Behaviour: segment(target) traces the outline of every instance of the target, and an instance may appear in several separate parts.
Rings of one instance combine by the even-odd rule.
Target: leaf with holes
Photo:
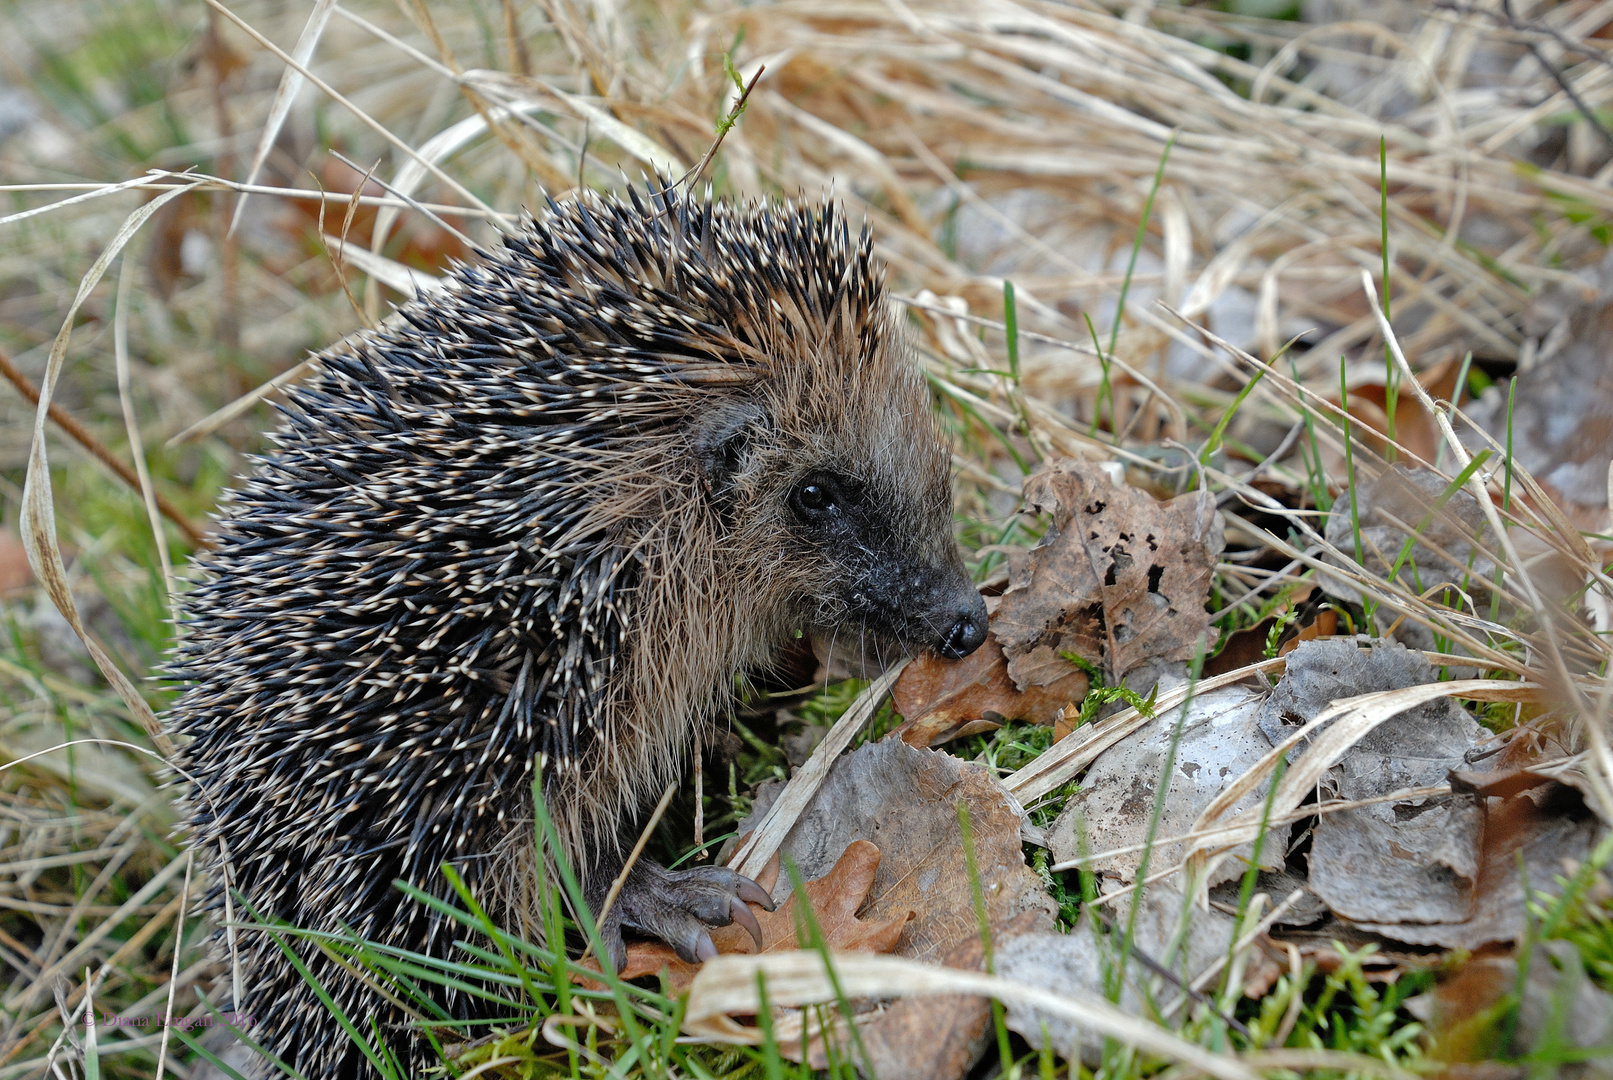
[[[1020,688],[1051,683],[1072,670],[1066,653],[1103,666],[1109,685],[1118,685],[1128,671],[1149,660],[1188,660],[1211,623],[1205,608],[1213,568],[1224,545],[1220,521],[1208,493],[1191,493],[1163,503],[1133,489],[1111,483],[1103,469],[1092,463],[1064,459],[1051,464],[1025,482],[1025,499],[1029,509],[1052,516],[1042,541],[1015,565],[992,627],[1009,659],[1009,673]]]

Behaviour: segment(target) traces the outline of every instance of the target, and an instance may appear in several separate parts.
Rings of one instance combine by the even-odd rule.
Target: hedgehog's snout
[[[866,598],[877,611],[883,609],[891,620],[893,635],[910,648],[932,651],[947,659],[960,659],[975,651],[986,639],[988,620],[985,602],[959,565],[950,565],[952,559],[940,566],[910,567],[905,573],[891,576],[882,581],[877,573]]]
[[[942,657],[953,660],[960,659],[972,653],[985,641],[987,630],[987,619],[984,604],[977,592],[974,597],[976,610],[960,612],[936,650]]]
[[[929,646],[943,658],[955,660],[968,656],[984,643],[987,633],[988,618],[984,599],[965,577],[960,582],[952,582],[950,588],[942,586],[932,589],[929,606],[931,615],[925,622],[939,630],[938,639]]]

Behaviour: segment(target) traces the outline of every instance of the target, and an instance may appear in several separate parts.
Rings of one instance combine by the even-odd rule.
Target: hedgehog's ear
[[[747,402],[732,402],[701,413],[693,421],[690,428],[690,441],[705,491],[721,500],[731,496],[736,476],[745,469],[753,439],[768,424],[768,415],[761,406]]]

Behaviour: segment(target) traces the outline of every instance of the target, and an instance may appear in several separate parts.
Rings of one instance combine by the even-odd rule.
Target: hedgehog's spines
[[[789,471],[793,448],[829,445],[870,458],[898,439],[874,436],[893,403],[921,412],[924,384],[883,345],[884,309],[866,227],[854,247],[845,218],[830,206],[726,205],[658,183],[621,199],[544,197],[547,213],[453,273],[446,292],[403,307],[400,328],[368,333],[318,358],[316,380],[289,393],[272,446],[227,504],[217,551],[205,557],[172,673],[191,685],[171,715],[187,741],[179,763],[205,787],[188,820],[203,851],[229,841],[241,888],[265,915],[333,933],[343,924],[385,945],[447,955],[455,930],[393,889],[394,878],[447,897],[438,867],[455,860],[471,890],[518,923],[534,769],[542,771],[552,818],[568,855],[588,874],[592,857],[623,846],[623,827],[703,739],[703,726],[781,627],[786,567],[749,562],[720,512],[700,497],[707,479],[690,460],[691,435],[727,402],[765,413],[771,445],[758,468]],[[313,995],[268,942],[246,940],[244,961],[261,994],[265,1038],[307,1076],[339,1076],[365,1067]],[[400,1018],[319,953],[307,959],[348,1014]],[[945,459],[911,466],[942,504],[932,531],[946,536]],[[443,999],[462,1014],[469,999]]]

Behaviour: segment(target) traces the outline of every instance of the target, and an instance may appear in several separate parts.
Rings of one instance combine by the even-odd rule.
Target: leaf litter
[[[1054,925],[1054,905],[1020,850],[1021,812],[985,768],[893,738],[872,742],[838,759],[784,838],[777,857],[802,878],[807,899],[831,950],[885,953],[949,967],[980,970],[984,955],[973,887],[978,884],[988,931],[996,942]],[[882,1078],[962,1076],[979,1058],[991,1012],[985,999],[972,993],[896,1001],[859,1014],[860,1039]],[[810,946],[799,932],[799,895],[776,869],[762,880],[778,906],[773,914],[752,906],[763,933],[763,954],[790,952]],[[667,972],[673,989],[686,989],[699,971],[660,944],[632,943],[624,978]],[[747,931],[734,925],[712,932],[720,956],[756,952]],[[762,788],[751,817],[739,825],[742,836],[763,821],[783,789]],[[783,1049],[820,1067],[827,1063],[821,1043],[797,1044]],[[960,872],[972,859],[977,876]]]
[[[916,748],[926,748],[998,728],[1010,720],[1022,720],[1051,726],[1067,706],[1082,701],[1091,685],[1087,672],[1067,661],[1061,670],[1053,668],[1045,681],[1016,682],[1000,642],[989,632],[986,641],[972,654],[960,661],[947,661],[928,653],[912,660],[892,689],[893,705],[905,719],[896,736]],[[995,612],[999,598],[988,598],[988,612]]]
[[[1184,835],[1226,783],[1257,764],[1270,747],[1259,728],[1260,694],[1248,687],[1234,686],[1195,696],[1185,709],[1163,710],[1157,718],[1098,757],[1048,833],[1048,845],[1059,864],[1080,864],[1090,871],[1127,884],[1134,881],[1152,828],[1160,838]],[[1186,841],[1154,844],[1150,852],[1154,867],[1173,865],[1187,855]],[[1254,789],[1236,804],[1234,812],[1259,807],[1265,796],[1265,787]],[[1282,866],[1283,853],[1268,844],[1260,864],[1275,870]],[[1166,800],[1155,822],[1155,798],[1168,762]],[[1238,865],[1226,864],[1211,884],[1243,872]],[[1238,848],[1239,860],[1252,857],[1252,844]],[[1090,853],[1115,853],[1086,859]]]
[[[1111,988],[1120,981],[1119,1007],[1131,1014],[1165,1019],[1164,1010],[1190,1004],[1201,975],[1227,957],[1238,925],[1235,918],[1215,909],[1202,910],[1170,887],[1156,887],[1144,893],[1133,929],[1130,951],[1122,958],[1123,933],[1101,931],[1089,909],[1068,934],[1032,933],[1008,941],[998,952],[998,971],[1009,978],[1076,996],[1112,997]],[[1010,1007],[1006,1023],[1033,1046],[1041,1046],[1045,1035],[1050,1047],[1069,1060],[1095,1067],[1101,1062],[1103,1034],[1033,1008]],[[1256,997],[1276,978],[1279,968],[1263,951],[1253,950],[1238,982]]]
[[[1253,673],[1150,715],[1139,708],[1131,729],[1096,753],[1045,838],[1058,868],[1078,866],[1119,897],[1120,912],[1146,864],[1151,884],[1142,890],[1119,1000],[1123,1009],[1171,1023],[1160,1010],[1204,1005],[1196,986],[1234,954],[1238,985],[1252,997],[1272,986],[1285,932],[1320,964],[1340,962],[1323,937],[1386,945],[1387,977],[1417,961],[1403,947],[1475,948],[1519,940],[1525,931],[1523,880],[1546,881],[1588,856],[1603,828],[1575,791],[1545,776],[1491,796],[1475,790],[1495,762],[1483,749],[1494,739],[1455,699],[1424,693],[1376,713],[1342,744],[1316,745],[1306,729],[1340,714],[1340,702],[1437,684],[1440,674],[1419,649],[1367,636],[1328,636],[1350,624],[1333,617],[1349,586],[1322,574],[1328,619],[1311,616],[1301,640],[1289,641],[1276,685]],[[1052,521],[1038,545],[1014,558],[1006,593],[991,603],[992,637],[982,652],[959,663],[921,657],[892,691],[905,721],[889,738],[842,759],[789,834],[784,848],[818,871],[854,837],[890,837],[899,819],[903,839],[920,848],[930,842],[906,809],[921,789],[907,762],[956,760],[912,748],[994,729],[1010,719],[1060,723],[1093,690],[1092,676],[1133,682],[1157,697],[1185,683],[1184,660],[1203,648],[1211,575],[1224,544],[1216,508],[1195,492],[1164,503],[1112,480],[1109,469],[1067,460],[1049,466],[1025,483],[1026,505]],[[1366,510],[1353,521],[1334,514],[1325,539],[1384,579],[1405,572],[1422,595],[1483,596],[1496,566],[1476,499],[1435,473],[1394,466],[1356,493]],[[1124,937],[1089,904],[1069,932],[1058,932],[1028,910],[991,920],[998,973],[1075,997],[1111,996]],[[886,1075],[962,1076],[984,1045],[984,1001],[962,997],[942,1016],[933,1001],[903,1000],[862,1023]],[[1261,838],[1253,905],[1229,890],[1254,859],[1253,840],[1225,849],[1206,874],[1183,878],[1206,818],[1248,820],[1266,804],[1272,781],[1249,783],[1286,743],[1285,761],[1328,753],[1307,805],[1288,807]],[[948,902],[905,892],[917,914],[896,952],[965,967],[984,959],[960,896]],[[1031,1042],[1096,1065],[1102,1038],[1067,1019],[1019,1006],[1008,1010],[1007,1025]],[[881,872],[900,879],[915,849],[882,840]],[[1011,803],[1000,866],[1024,869]],[[1232,946],[1235,925],[1275,906],[1257,934]],[[874,885],[866,918],[890,909],[885,884]],[[1208,908],[1180,893],[1182,885],[1214,892]],[[950,925],[948,950],[934,946],[930,924]],[[918,887],[937,880],[916,866]]]

